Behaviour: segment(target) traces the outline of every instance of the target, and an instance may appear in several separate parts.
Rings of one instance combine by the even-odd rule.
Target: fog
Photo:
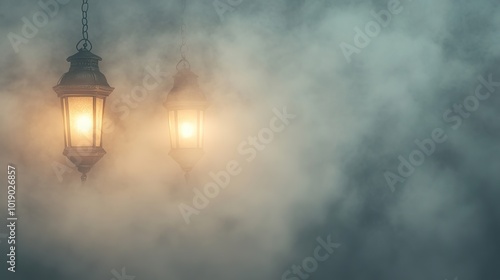
[[[16,273],[1,269],[2,279],[149,279],[290,279],[437,279],[497,279],[500,275],[499,209],[500,129],[499,63],[500,49],[500,9],[494,0],[464,1],[398,0],[348,1],[338,0],[194,1],[166,0],[131,1],[127,0],[89,1],[89,38],[93,45],[92,52],[104,58],[99,67],[115,90],[106,101],[103,146],[107,153],[92,169],[84,186],[76,169],[62,154],[64,143],[60,101],[52,88],[69,68],[66,58],[76,52],[75,45],[81,37],[80,0],[40,1],[57,3],[48,15],[37,0],[0,1],[0,144],[2,169],[12,162],[17,169]],[[187,58],[211,104],[206,113],[204,154],[186,183],[182,170],[168,154],[170,149],[167,115],[163,103],[172,86],[180,51],[182,20],[186,24]],[[201,210],[194,206],[195,195],[232,161],[242,170]],[[283,110],[293,115],[253,157],[238,148],[261,131]],[[301,277],[291,266],[304,266],[304,260],[313,255],[319,238],[339,244],[327,258]],[[154,72],[158,85],[140,98],[134,97],[134,89]],[[24,18],[33,24],[35,13],[45,13],[47,20],[34,32],[23,34]],[[7,187],[1,187],[0,217],[7,224]],[[0,237],[1,260],[6,261],[10,245]],[[182,204],[198,210],[187,217],[182,214]],[[381,24],[375,18],[383,10],[391,16]],[[5,183],[8,174],[4,171],[0,176]],[[423,148],[415,143],[432,142]],[[8,234],[4,226],[0,234]]]

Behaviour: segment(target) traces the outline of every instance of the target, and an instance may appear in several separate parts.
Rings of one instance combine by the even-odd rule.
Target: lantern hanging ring
[[[183,57],[178,63],[177,62],[176,68],[179,72],[181,68],[179,67],[182,67],[182,69],[190,69],[190,64],[188,60]]]

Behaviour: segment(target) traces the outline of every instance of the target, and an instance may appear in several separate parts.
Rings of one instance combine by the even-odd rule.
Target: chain
[[[89,41],[88,36],[88,21],[87,16],[89,7],[88,0],[83,0],[82,3],[81,9],[82,13],[82,39],[78,42],[76,46],[77,50],[85,50],[90,51],[92,48],[92,43]],[[81,48],[79,48],[79,44],[83,43]]]
[[[187,0],[182,0],[183,2],[183,7],[181,23],[181,31],[180,29],[181,35],[181,42],[180,49],[181,59],[177,65],[177,67],[182,64],[182,65],[185,69],[189,69],[190,65],[186,58],[186,53],[189,49],[187,45],[187,41],[186,37],[185,32],[186,27],[184,17],[185,19],[186,9],[186,5]]]
[[[83,46],[86,50],[87,47],[88,37],[88,21],[87,16],[89,4],[88,6],[88,0],[83,0],[82,7],[82,36],[85,41],[83,45]]]
[[[186,37],[185,34],[185,29],[186,27],[184,21],[181,26],[181,43],[180,50],[182,59],[186,59],[186,51],[188,50]]]

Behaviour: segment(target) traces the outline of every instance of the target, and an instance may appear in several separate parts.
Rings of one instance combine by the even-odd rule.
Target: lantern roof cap
[[[196,78],[199,76],[192,72],[190,68],[182,68],[178,70],[178,72],[173,76],[177,78],[179,77],[188,78]]]
[[[98,62],[102,60],[102,58],[94,54],[88,50],[80,49],[77,53],[67,58],[67,61],[70,62],[70,67],[69,71],[62,76],[58,83],[56,87],[67,86],[98,86],[103,87],[107,89],[107,91],[112,91],[112,89],[109,85],[105,76],[99,69]]]
[[[197,80],[198,76],[188,68],[184,68],[184,69],[177,70],[179,71],[173,76],[174,78],[174,84],[172,89],[168,95],[184,94],[186,93],[185,89],[195,89],[197,94],[203,95],[203,94],[199,89],[198,83]]]
[[[77,53],[67,58],[67,61],[70,62],[77,59],[94,59],[100,61],[102,61],[102,58],[99,56],[94,54],[88,50],[82,49],[80,49]]]
[[[198,76],[194,73],[188,68],[179,69],[174,76],[174,84],[172,88],[167,96],[164,106],[168,108],[205,108],[207,105],[207,99],[203,91],[199,87],[197,80]]]

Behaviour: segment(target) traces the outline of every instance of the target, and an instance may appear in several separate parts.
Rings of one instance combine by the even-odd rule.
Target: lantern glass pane
[[[171,148],[174,149],[178,148],[177,139],[176,112],[178,111],[169,111],[169,117],[168,115],[169,121],[169,127],[171,143]]]
[[[68,129],[67,110],[66,101],[67,103],[67,98],[61,98],[62,111],[63,115],[64,134],[65,147],[68,147],[69,145]]]
[[[103,110],[104,108],[104,99],[102,98],[96,98],[96,112],[95,116],[96,120],[96,131],[95,129],[96,137],[96,146],[100,147],[101,145],[102,147],[102,136],[101,138],[102,132]]]
[[[198,134],[198,148],[202,148],[203,146],[203,140],[204,130],[203,132],[204,126],[204,112],[200,110],[201,111],[198,111],[199,116],[198,129],[199,133]]]
[[[78,146],[93,146],[94,122],[94,106],[93,97],[68,97],[69,124],[70,124],[69,134],[71,139],[71,146],[77,147]]]
[[[177,133],[178,148],[198,148],[199,125],[198,110],[178,110],[177,113],[177,123],[176,123],[178,134]]]

